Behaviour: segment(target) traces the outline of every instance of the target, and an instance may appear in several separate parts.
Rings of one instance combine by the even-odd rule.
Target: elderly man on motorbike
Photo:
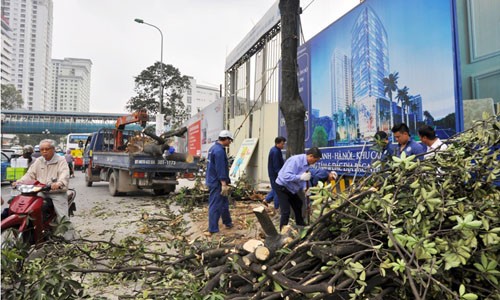
[[[69,211],[67,196],[66,192],[69,184],[69,167],[64,157],[56,155],[55,146],[55,141],[50,139],[44,139],[39,144],[41,155],[42,156],[35,160],[23,177],[17,181],[20,182],[27,180],[36,180],[42,183],[51,185],[51,191],[47,193],[42,193],[44,197],[49,197],[52,199],[57,218],[59,222],[64,218],[69,221]],[[14,182],[14,187],[18,182]],[[68,235],[65,234],[66,239]]]

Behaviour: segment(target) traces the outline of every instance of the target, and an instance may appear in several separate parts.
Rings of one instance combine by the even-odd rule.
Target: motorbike
[[[1,222],[2,246],[4,246],[4,242],[12,238],[20,240],[30,245],[34,245],[38,244],[46,239],[49,233],[51,233],[57,216],[51,198],[45,198],[38,195],[39,192],[46,192],[51,189],[51,185],[42,183],[38,181],[24,181],[18,183],[13,189],[20,193],[10,200],[8,211],[2,218]],[[73,189],[68,189],[67,195],[69,211],[68,212],[69,216],[73,216],[76,209],[76,205],[74,200],[77,192]]]

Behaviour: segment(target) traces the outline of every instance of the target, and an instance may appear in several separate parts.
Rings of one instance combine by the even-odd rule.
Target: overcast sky
[[[199,84],[218,86],[223,83],[224,77],[225,57],[229,54],[275,2],[274,0],[107,0],[54,0],[54,17],[52,58],[62,59],[68,57],[91,59],[93,63],[92,70],[90,112],[125,113],[125,104],[134,94],[134,77],[156,61],[160,61],[160,34],[155,28],[134,22],[134,18],[139,18],[160,28],[164,37],[163,62],[174,66],[180,70],[181,74],[193,76]],[[305,40],[309,39],[335,20],[357,5],[360,0],[302,0],[301,5],[305,10],[301,17]]]

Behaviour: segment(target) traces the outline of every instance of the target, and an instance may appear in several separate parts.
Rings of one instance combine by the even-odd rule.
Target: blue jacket
[[[393,154],[394,152],[394,145],[393,145],[390,143],[389,143],[385,145],[385,146],[382,150],[380,159],[383,163],[384,162],[388,161],[389,156]]]
[[[270,150],[268,158],[268,174],[271,181],[273,182],[277,179],[279,171],[280,171],[284,164],[284,161],[281,149],[275,146],[270,149]]]
[[[305,182],[300,179],[300,175],[305,172],[309,170],[310,167],[307,162],[307,158],[306,154],[299,154],[291,157],[286,160],[282,168],[279,173],[277,178],[276,183],[287,188],[291,192],[295,194],[301,189],[305,188]]]
[[[310,186],[315,186],[317,185],[319,181],[325,181],[328,179],[330,172],[329,170],[318,168],[311,168],[310,171],[311,173]]]
[[[394,155],[399,156],[397,157],[402,156],[401,155],[403,151],[405,152],[407,157],[411,155],[416,155],[421,154],[426,152],[425,150],[420,143],[418,143],[410,139],[402,151],[400,149],[400,144],[396,145],[393,147],[393,151]],[[423,159],[422,155],[419,159]]]
[[[219,142],[215,142],[213,146],[209,149],[207,158],[208,162],[207,167],[206,181],[206,185],[209,187],[220,185],[220,181],[224,181],[229,184],[230,182],[229,174],[228,161],[225,149]]]

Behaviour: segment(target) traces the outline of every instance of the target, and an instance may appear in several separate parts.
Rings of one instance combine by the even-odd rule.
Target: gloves
[[[221,193],[220,194],[225,197],[228,197],[229,196],[231,192],[230,190],[230,186],[228,185],[222,185],[221,189]]]
[[[330,180],[336,180],[338,176],[338,175],[335,171],[331,171],[329,177],[330,175]]]
[[[305,181],[309,181],[311,178],[311,173],[309,172],[305,172],[300,175],[300,180]]]

